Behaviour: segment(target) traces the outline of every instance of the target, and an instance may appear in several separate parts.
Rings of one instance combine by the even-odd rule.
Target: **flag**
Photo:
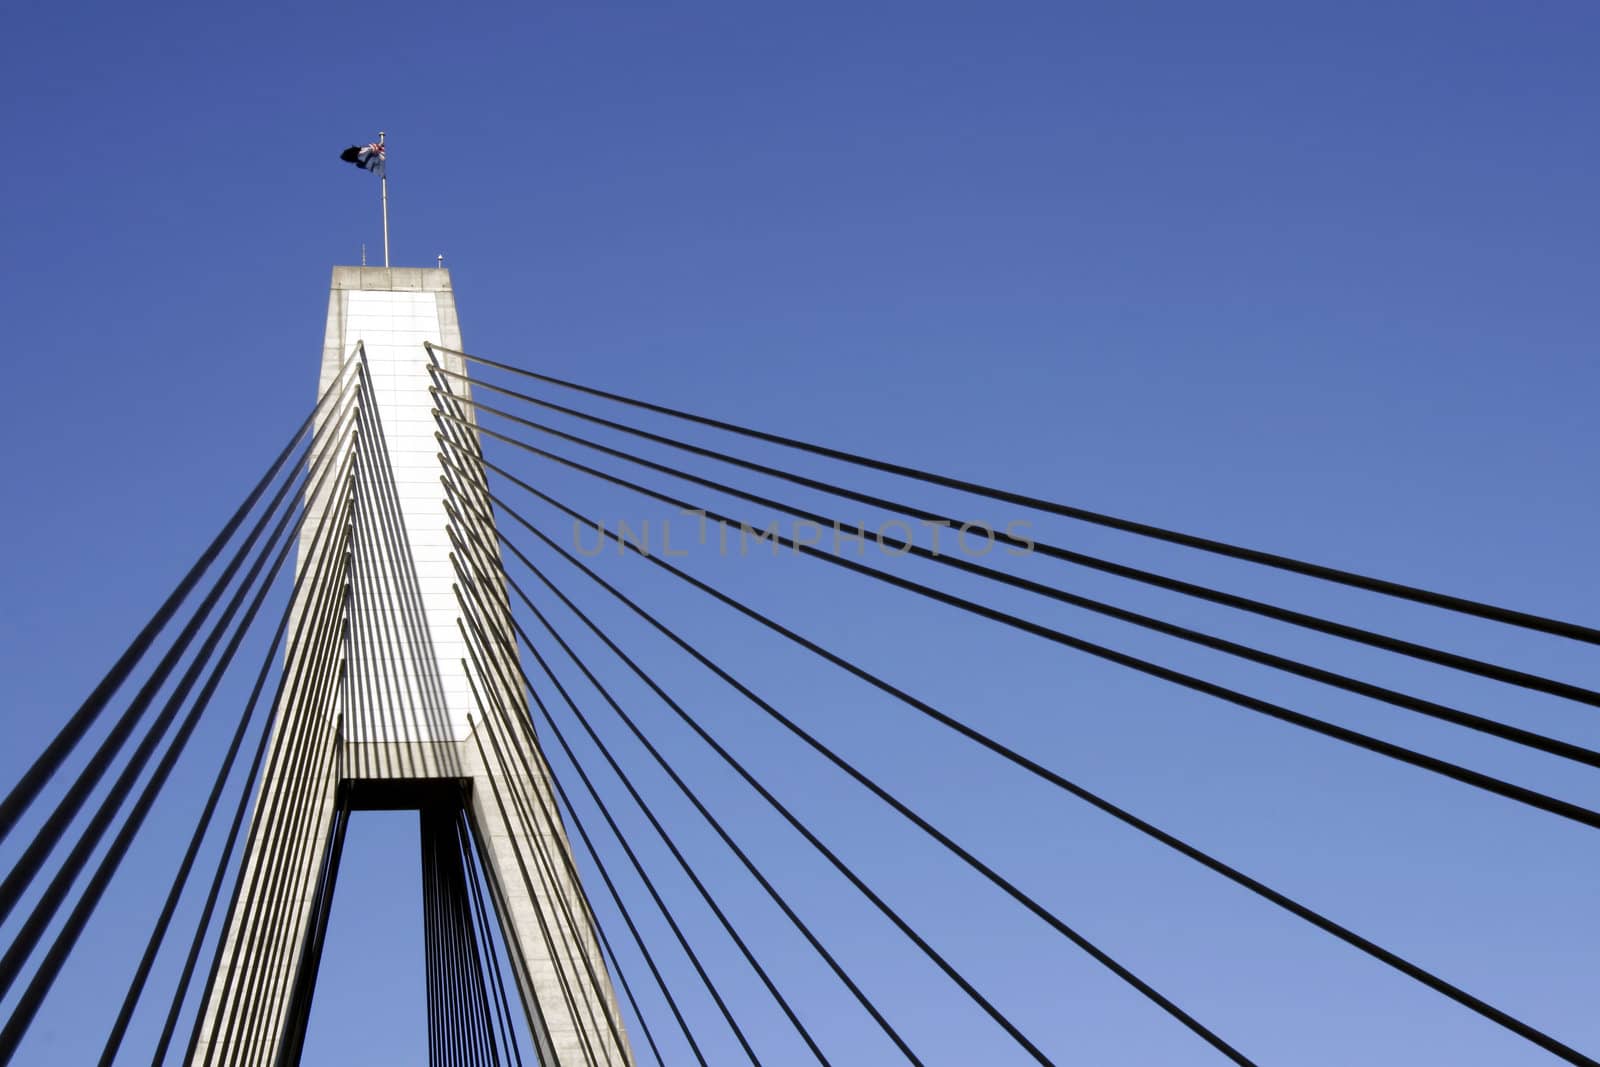
[[[385,172],[385,146],[378,143],[370,143],[363,146],[351,146],[342,152],[340,158],[361,168],[383,176]]]

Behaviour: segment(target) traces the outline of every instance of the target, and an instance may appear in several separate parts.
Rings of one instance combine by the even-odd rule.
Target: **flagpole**
[[[383,148],[385,141],[385,131],[380,131],[379,137],[380,157],[383,161],[384,170],[380,173],[384,248],[384,263],[386,270],[390,265],[389,238],[389,230],[387,200],[387,188],[386,159],[383,159]]]

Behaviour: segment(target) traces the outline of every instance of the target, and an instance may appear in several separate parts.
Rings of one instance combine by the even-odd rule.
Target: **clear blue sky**
[[[6,165],[0,183],[9,385],[0,489],[10,508],[0,586],[7,781],[32,757],[185,568],[312,400],[330,266],[379,255],[377,181],[338,161],[339,150],[388,130],[395,262],[451,267],[469,349],[564,376],[1073,503],[1591,624],[1596,621],[1595,331],[1600,13],[1589,3],[678,4],[436,6],[28,4],[9,13],[0,51]],[[1115,799],[1592,1054],[1600,1054],[1600,866],[1594,833],[893,594],[862,590],[811,562],[693,559],[700,572]],[[611,574],[1262,1064],[1536,1065],[1555,1061],[1074,803],[1043,791],[723,613],[613,558]],[[969,879],[564,571],[553,571],[904,908],[1061,1063],[1218,1064],[1220,1058],[1027,916]],[[364,816],[353,825],[306,1062],[423,1064],[414,830],[402,817]],[[795,894],[934,1063],[1013,1063],[1015,1052],[610,665],[607,674]],[[1594,806],[1595,777],[1050,606],[993,594],[1036,618]],[[1594,651],[1512,635],[1043,520],[1050,538],[1597,686]],[[1033,560],[1022,571],[1595,746],[1594,711],[1394,663]],[[843,1064],[893,1060],[659,778],[640,775]],[[93,929],[106,951],[69,971],[28,1063],[81,1063],[98,1048],[150,908],[133,904]],[[682,885],[670,887],[777,1065],[808,1061]],[[490,450],[606,518],[659,518],[663,511]],[[160,841],[130,862],[128,901],[166,869]],[[1003,523],[1021,515],[913,488],[911,496]],[[691,1007],[722,1063],[738,1062],[705,1002]]]

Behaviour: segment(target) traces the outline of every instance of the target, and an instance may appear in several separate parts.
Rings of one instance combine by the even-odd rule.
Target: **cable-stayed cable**
[[[165,600],[73,715],[0,802],[0,841],[7,837],[20,817],[67,756],[86,733],[185,600],[234,535],[297,448],[307,431],[312,429],[326,402],[341,392],[340,380],[335,378],[242,503]]]
[[[674,632],[624,597],[624,602],[795,735],[897,811],[1117,975],[1235,1062],[1250,1063],[1243,1055],[1059,919],[1047,909],[967,851],[759,696],[738,682]],[[503,544],[644,683],[725,762],[814,844],[821,843],[722,745],[582,611],[514,543],[502,536]],[[615,701],[608,700],[614,711],[679,788],[765,886],[760,875],[633,720]],[[551,629],[527,593],[508,575],[504,576],[526,607]],[[552,550],[571,557],[539,530],[527,527]],[[622,596],[580,562],[570,560],[614,594]],[[912,1055],[892,1030],[888,1031],[908,1056]],[[598,680],[585,670],[592,685],[605,692]],[[882,1024],[881,1016],[869,1004],[869,1009]],[[554,637],[566,648],[558,633]]]
[[[568,818],[590,856],[598,874],[643,960],[697,1063],[704,1067],[709,1065],[693,1032],[631,914],[584,822],[567,793],[560,778],[552,774],[549,779],[561,807],[565,808]],[[525,687],[547,723],[550,713],[526,673],[521,671]]]
[[[317,561],[318,566],[304,569],[296,578],[273,636],[268,642],[259,671],[199,817],[191,839],[158,917],[100,1057],[100,1067],[111,1067],[178,904],[263,692],[295,609],[300,606],[308,578],[319,582],[325,575],[326,557],[322,550],[323,540],[342,525],[344,511],[325,517],[314,534],[308,558]],[[241,806],[222,850],[224,862],[229,853],[270,732],[270,723],[262,727],[259,744],[241,785]],[[184,968],[176,1000],[182,1000],[192,962]],[[203,910],[199,926],[203,930],[215,898],[211,898]],[[285,675],[280,678],[279,690],[268,706],[276,707]]]
[[[163,759],[91,881],[61,936],[69,948],[128,845],[213,693],[293,543],[285,536],[298,509],[291,507],[284,510],[171,695],[60,867],[0,960],[0,992],[8,989],[98,842],[113,821],[142,770],[208,665],[269,559],[273,560],[271,569],[222,654],[178,734],[174,736]],[[42,995],[36,983],[20,1002],[12,1020],[0,1034],[0,1057],[7,1057],[21,1031],[12,1029],[20,1019],[23,1029]],[[5,883],[9,893],[19,893],[38,864],[29,852],[30,863],[20,863]],[[53,946],[40,973],[46,990],[67,951]],[[34,844],[48,840],[43,832]]]
[[[917,1064],[921,1062],[903,1038],[886,1019],[804,921],[800,918],[791,905],[754,863],[723,826],[668,764],[657,756],[658,763],[752,876],[874,1020],[911,1063]],[[636,730],[632,719],[619,711],[631,730]],[[641,741],[655,754],[648,740],[641,737]],[[520,554],[515,545],[507,543],[512,551]]]
[[[566,962],[572,964],[574,955],[583,956],[581,949],[574,950],[573,941],[579,937],[577,922],[570,908],[562,908],[559,915],[546,916],[544,908],[535,908],[534,915],[555,976],[564,1007],[571,1017],[587,1067],[599,1067],[598,1028],[592,1013],[581,1013],[574,988],[580,975],[569,976],[561,964],[562,948],[567,949]],[[487,684],[487,675],[479,674],[486,684],[482,689],[470,672],[466,679],[481,718],[474,720],[469,716],[469,725],[484,727],[474,732],[472,739],[486,768],[491,766],[481,743],[486,736],[503,770],[509,766],[493,725],[495,718],[509,715]],[[525,819],[529,812],[520,804],[524,799],[512,783],[491,772],[486,778],[500,821],[511,826],[514,814]],[[514,854],[530,901],[541,898],[520,848]],[[462,632],[468,655],[462,666],[482,667],[470,633]],[[547,896],[559,899],[564,893],[556,878],[543,881]],[[623,1042],[609,1011],[605,1019],[619,1048]],[[538,831],[527,820],[522,825],[523,832],[537,835]],[[455,592],[464,613],[469,610],[457,588]],[[532,1005],[542,1020],[546,1018],[536,999]],[[539,874],[547,877],[554,868],[546,864]],[[598,982],[591,967],[588,976],[597,988]],[[511,800],[509,810],[501,787]]]
[[[291,680],[287,671],[281,677],[272,707],[282,706],[285,700],[321,701],[341,687],[346,667],[342,653],[348,567],[346,552],[328,553],[324,565],[336,559],[342,564],[335,579],[301,615],[286,659],[293,662],[303,633],[313,634],[305,659],[313,667]],[[230,866],[230,858],[254,794],[249,786],[241,791],[227,837],[219,853],[214,874],[195,928],[181,974],[151,1063],[164,1063],[208,929]],[[296,737],[288,733],[275,733],[270,726],[262,732],[246,781],[257,783],[268,741],[274,741],[267,767],[277,763],[284,750],[296,746]],[[204,990],[213,991],[227,941],[225,936],[218,937]],[[220,929],[225,934],[231,927],[245,887],[241,881],[230,898]],[[204,1016],[204,1000],[197,1010],[185,1059],[191,1061]],[[242,855],[252,855],[260,822],[251,824]],[[241,867],[236,876],[242,880],[246,869]]]
[[[743,1029],[734,1017],[723,996],[667,905],[623,832],[555,720],[546,713],[546,721],[590,798],[615,837],[679,944],[748,1059],[755,1065],[760,1062]],[[530,643],[527,648],[574,716],[581,716],[576,703],[552,667],[535,646]]]
[[[1486,678],[1600,706],[1600,694],[1526,672],[1210,588],[996,529],[992,535],[1009,546],[1307,629]],[[885,510],[906,514],[934,527],[961,527],[960,520],[913,505],[801,475],[714,449],[688,443],[487,382],[475,381],[474,386],[648,441]],[[1510,739],[1600,767],[1600,754],[1568,745],[1380,687],[1370,686],[1356,691]],[[640,460],[470,398],[455,398],[479,410],[636,462]],[[1056,597],[1070,603],[1149,627],[1154,620],[1109,608],[1085,597]],[[772,502],[776,506],[814,521],[831,522],[827,518]],[[437,375],[467,381],[467,376],[436,366]],[[926,558],[946,558],[939,555],[905,542],[914,553]],[[1275,666],[1299,673],[1307,668],[1285,660]],[[996,572],[969,565],[968,571],[998,578]],[[859,527],[852,527],[849,536],[856,536]],[[1307,676],[1328,681],[1310,672]]]
[[[321,833],[315,824],[324,808],[316,793],[328,779],[338,754],[331,743],[339,726],[336,716],[298,714],[277,738],[261,780],[294,783],[289,789],[262,791],[263,804],[256,814],[244,852],[245,861],[213,959],[207,990],[226,1011],[215,1016],[203,1062],[211,1064],[219,1048],[230,1045],[239,1026],[253,1032],[255,1021],[276,1002],[279,991],[267,985],[268,975],[282,973],[289,952],[286,890],[291,870],[310,862],[334,837],[337,820]],[[299,664],[295,683],[300,697],[319,692],[323,701],[349,676],[343,658],[329,658],[320,663]],[[351,532],[346,528],[338,550],[346,559],[338,590],[343,624],[337,632],[338,648],[348,647]],[[207,1016],[202,1007],[194,1019],[185,1060],[192,1063]],[[363,417],[352,430],[352,457],[365,421],[365,405],[357,406]],[[244,901],[248,918],[234,932],[231,920]],[[218,985],[218,967],[230,947],[234,954]],[[311,877],[320,885],[325,875],[313,871]],[[256,1052],[267,1056],[269,1040]],[[362,381],[358,378],[353,389],[359,395]],[[345,493],[352,494],[354,472]]]
[[[178,664],[235,577],[254,551],[256,543],[267,531],[297,482],[297,473],[286,478],[246,534],[170,648],[51,811],[0,884],[0,919],[7,917],[61,839],[73,819],[127,743],[148,707]],[[136,748],[132,760],[141,764],[159,738],[148,732]],[[79,850],[97,838],[105,820],[97,818],[78,840]],[[185,677],[191,682],[200,668],[192,665]],[[130,777],[126,772],[117,780],[124,781]]]
[[[919,558],[1239,658],[1599,769],[1600,752],[1410,694],[1315,666],[982,565],[917,544],[907,538],[886,538],[879,532],[880,541]],[[625,461],[769,508],[783,511],[820,526],[832,526],[837,534],[860,539],[867,537],[867,530],[800,507],[663,465],[511,414],[477,402],[474,407],[533,429]],[[1535,675],[1428,649],[1438,662],[1513,685],[1600,707],[1600,693]],[[887,501],[875,501],[880,506],[904,507]]]
[[[516,1067],[522,1067],[522,1059],[509,1004],[503,971],[491,940],[493,933],[483,898],[482,879],[471,845],[471,835],[463,811],[456,812],[457,845],[461,856],[469,893],[475,932],[489,963],[496,997],[496,1016],[506,1046]]]
[[[1467,599],[1164,528],[931,472],[744,426],[586,386],[445,346],[429,344],[429,349],[445,350],[472,362],[493,367],[581,393],[855,465],[1158,540],[1394,597],[1592,644],[1600,644],[1600,629]]]
[[[995,608],[815,548],[775,533],[773,543],[976,615],[1054,643],[1221,700],[1225,702],[1462,783],[1595,828],[1600,828],[1600,812],[1356,731],[1090,641]],[[487,428],[477,427],[478,431],[568,467],[686,510],[699,511],[715,521],[738,524],[739,520],[616,476]],[[486,459],[485,466],[507,477],[515,477]]]
[[[1133,829],[1217,873],[1232,882],[1571,1064],[1590,1065],[1596,1062],[1557,1039],[1357,933],[1112,802],[883,679],[659,557],[644,553],[631,543],[608,532],[607,537],[693,587],[853,675],[923,715],[974,742],[1030,774],[1082,800]],[[593,520],[485,460],[484,464],[530,494],[578,522],[593,526]],[[491,502],[535,535],[542,533],[498,495]],[[601,584],[630,607],[631,600],[604,581]],[[588,572],[571,554],[562,550],[562,555]]]
[[[829,1062],[816,1041],[750,948],[653,810],[644,799],[583,713],[575,709],[576,715],[587,736],[653,828],[706,904],[818,1062],[825,1064]],[[548,618],[530,605],[541,624],[551,635],[568,659],[575,665],[613,711],[626,718],[614,698],[560,634]],[[668,768],[668,773],[681,788],[685,788],[675,772]],[[467,550],[457,541],[459,555]]]
[[[547,791],[560,780],[553,780],[531,731],[524,689],[538,702],[539,694],[511,678],[521,667],[513,664],[516,652],[484,638],[484,626],[499,632],[497,621],[509,608],[502,585],[491,578],[499,563],[484,568],[481,559],[470,559],[470,573],[463,569],[463,555],[452,558],[460,579],[454,592],[460,606],[456,620],[467,655],[462,664],[481,716],[474,737],[486,768],[493,767],[482,748],[487,740],[501,771],[489,770],[486,777],[504,821],[516,816],[535,841],[550,833],[558,840],[565,836]],[[568,882],[554,870],[551,851],[557,854],[569,880],[578,879],[570,854],[561,848],[535,851],[531,863],[543,867],[553,919],[564,919],[559,949],[546,928],[543,914],[537,916],[554,960],[564,952],[578,983],[586,974],[592,994],[583,996],[584,1014],[565,992],[566,970],[558,964],[555,975],[563,980],[563,995],[576,1021],[610,1030],[610,1043],[600,1042],[606,1064],[626,1046],[615,1002],[584,946],[599,937],[602,951],[617,959],[582,895],[573,900],[588,923],[570,914]],[[661,1057],[648,1019],[641,1011],[625,974],[616,973],[654,1055]],[[515,854],[532,899],[545,895],[530,882],[523,855]],[[662,992],[681,1027],[685,1022],[672,1001],[672,991],[663,985]],[[458,517],[452,514],[448,532],[459,546]],[[684,1035],[698,1059],[700,1055],[695,1035],[685,1028]],[[659,977],[646,945],[639,944],[654,977]],[[638,935],[620,899],[616,898],[633,934]],[[502,793],[513,811],[508,814]],[[584,1055],[591,1058],[586,1041]]]
[[[560,787],[542,759],[532,733],[527,709],[524,705],[520,714],[505,713],[516,720],[512,734],[504,739],[504,747],[494,728],[483,731],[501,767],[510,769],[512,761],[506,754],[506,748],[514,754],[518,765],[506,784],[513,785],[514,774],[519,771],[530,783],[536,780],[550,781],[559,792]],[[613,969],[658,1065],[664,1061],[648,1021],[638,1003],[625,970],[621,967],[604,927],[588,904],[587,898],[580,896],[578,900],[585,920],[592,926],[602,951],[611,958]],[[527,789],[539,811],[536,817],[526,795],[514,788],[510,788],[512,799],[530,833],[538,833],[533,827],[541,818],[545,827],[560,826],[559,815],[543,791],[536,788]],[[472,633],[461,620],[468,617],[469,606],[462,600],[459,585],[455,590],[462,613],[457,622],[470,658],[488,687],[489,680],[478,661]],[[534,859],[547,885],[555,886],[561,881],[546,850],[535,850]],[[565,893],[556,891],[551,894],[556,898],[560,915],[569,930],[579,930],[579,922]],[[491,705],[498,705],[497,701],[486,702],[469,672],[468,681],[481,714],[484,727],[490,727],[492,719]],[[573,857],[567,849],[555,849],[562,861],[563,874],[573,883],[581,882]],[[588,955],[580,952],[579,956],[592,988],[599,989],[602,983]],[[612,1039],[619,1048],[624,1044],[619,1023],[608,1010],[605,1015]],[[515,856],[531,899],[537,895],[520,851]],[[621,900],[613,896],[626,922],[637,941],[637,931]],[[536,916],[554,959],[555,947],[541,915]],[[491,765],[476,734],[474,741],[484,766]],[[495,777],[488,779],[497,805],[501,804]],[[603,880],[610,881],[602,862],[595,856]],[[654,964],[641,942],[640,947],[654,973]],[[512,692],[511,683],[502,677],[508,694]],[[509,821],[509,815],[501,805],[502,820]],[[662,986],[663,993],[670,998],[670,993]]]
[[[344,589],[348,568],[348,494],[343,508],[324,520],[306,558],[315,561],[306,571],[312,579],[300,592],[307,600],[291,599],[285,615],[297,619],[286,647],[285,662],[300,662],[302,654],[312,669],[292,679],[289,670],[281,671],[269,708],[275,709],[307,692],[317,701],[327,688],[337,689],[344,622]],[[153,1065],[164,1063],[215,908],[225,883],[231,857],[253,797],[253,791],[274,733],[270,719],[262,728],[249,766],[245,773],[227,835],[219,849],[217,861],[152,1059]],[[320,539],[336,530],[343,540],[338,546],[322,543]],[[231,924],[234,904],[230,902],[223,930]],[[107,1052],[114,1056],[116,1047],[108,1041]],[[219,959],[224,942],[219,936],[217,948]],[[273,649],[268,649],[266,665],[270,666]]]
[[[251,922],[240,942],[240,952],[251,964],[229,999],[222,1047],[230,1044],[235,1032],[254,1033],[259,1025],[271,1026],[268,1043],[273,1043],[285,1017],[275,1010],[292,993],[306,989],[306,978],[299,977],[307,964],[292,964],[296,946],[286,934],[296,928],[291,898],[283,890],[306,871],[323,847],[314,822],[325,808],[325,796],[332,785],[337,751],[327,730],[312,731],[288,772],[286,780],[302,784],[278,798],[284,808],[275,820],[275,841],[269,839],[262,866],[269,872],[261,906],[251,909]],[[381,505],[386,493],[392,497],[392,478],[384,449],[374,450],[372,442],[382,438],[381,420],[375,410],[364,404],[353,451],[358,458],[366,456],[353,483],[356,502],[360,503],[363,487],[381,506],[370,510],[357,528],[367,527],[379,544],[400,545],[399,514]],[[402,623],[418,626],[410,616],[421,608],[403,598],[397,605]],[[342,694],[348,715],[351,691]],[[360,546],[352,546],[353,558],[362,555]],[[206,1055],[211,1056],[220,1045],[213,1043]],[[364,370],[357,385],[367,381]]]
[[[0,988],[8,987],[92,850],[127,795],[154,746],[179,711],[241,607],[248,606],[162,756],[47,952],[0,1034],[0,1061],[8,1061],[16,1048],[163,787],[252,624],[294,542],[304,510],[292,507],[285,510],[162,711],[42,898],[0,960]],[[313,498],[334,469],[325,452],[306,477]]]
[[[980,860],[799,725],[727,673],[652,616],[626,601],[647,620],[796,736],[1009,895],[1135,989],[1236,1063],[1251,1064],[1249,1059],[1057,917],[1031,897]],[[789,819],[789,813],[729,751],[719,742],[630,657],[614,644],[551,580],[508,539],[502,540],[518,559],[684,722],[747,782]],[[675,772],[630,717],[619,708],[615,709],[631,731],[670,776],[683,787]],[[538,613],[527,593],[508,575],[508,579],[526,606]],[[535,531],[554,551],[561,551],[539,531]],[[605,584],[596,574],[583,567],[589,576]],[[703,807],[690,795],[697,808]]]

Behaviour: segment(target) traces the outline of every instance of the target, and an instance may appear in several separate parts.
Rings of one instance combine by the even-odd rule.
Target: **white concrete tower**
[[[334,268],[319,388],[343,398],[324,406],[316,448],[332,465],[301,534],[284,694],[278,704],[239,882],[205,998],[191,1064],[230,1067],[297,1062],[348,810],[366,808],[464,808],[541,1064],[630,1067],[632,1056],[543,760],[528,719],[496,540],[471,439],[433,413],[452,402],[433,390],[465,390],[458,380],[433,373],[426,343],[462,348],[449,274],[442,268]],[[440,432],[457,434],[465,448],[441,448]],[[440,352],[445,368],[463,374],[459,359]]]

